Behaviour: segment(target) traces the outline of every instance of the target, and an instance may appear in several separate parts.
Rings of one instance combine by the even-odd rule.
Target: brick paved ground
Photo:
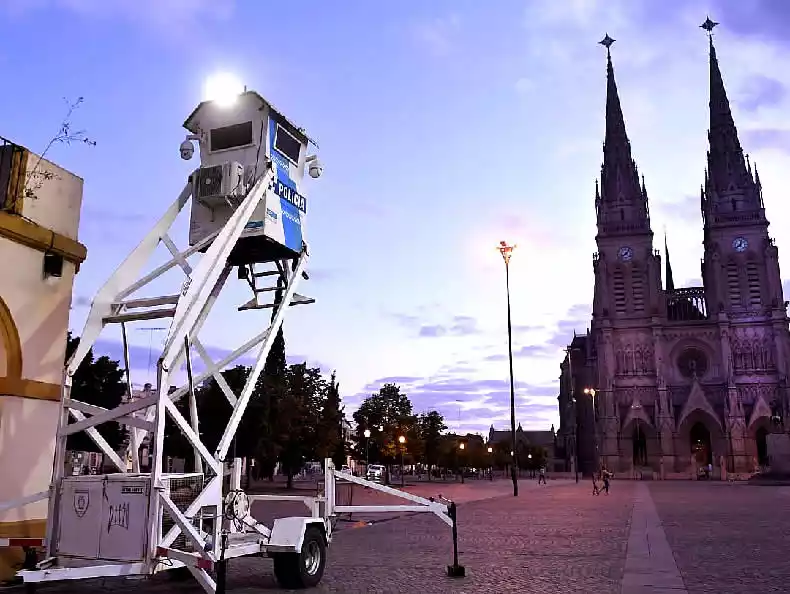
[[[758,594],[790,591],[790,558],[787,553],[790,540],[790,487],[754,486],[739,484],[692,482],[658,482],[650,485],[650,492],[662,521],[664,530],[689,593],[694,594]]]
[[[520,498],[499,495],[498,489],[509,491],[507,482],[499,485],[457,485],[457,499],[465,491],[467,501],[459,507],[461,561],[467,567],[468,577],[457,582],[444,576],[445,567],[451,560],[452,547],[449,529],[437,519],[426,515],[404,517],[359,528],[338,530],[330,552],[330,562],[322,584],[316,591],[326,593],[449,593],[494,592],[505,594],[512,592],[613,592],[621,579],[630,510],[630,485],[624,485],[608,497],[591,498],[587,484],[555,483],[539,489],[531,482],[524,482]],[[177,583],[158,579],[147,583],[112,580],[44,587],[40,591],[62,594],[114,591],[199,593],[193,582]],[[271,562],[267,559],[239,559],[230,568],[229,590],[239,594],[263,591],[279,592],[271,574]],[[489,498],[471,501],[475,486]]]
[[[695,482],[633,483],[615,480],[611,496],[591,497],[589,483],[555,482],[545,489],[527,481],[518,500],[505,494],[511,488],[505,480],[491,484],[443,485],[442,490],[462,501],[459,510],[461,562],[467,567],[468,577],[455,581],[444,576],[444,568],[451,558],[450,532],[439,520],[427,515],[410,515],[356,528],[350,523],[340,523],[330,552],[330,562],[318,593],[468,594],[481,592],[502,593],[611,593],[664,592],[668,590],[621,588],[625,570],[634,554],[627,545],[636,542],[631,524],[635,493],[643,500],[648,492],[659,516],[645,538],[652,543],[662,527],[672,554],[666,554],[681,573],[686,588],[671,591],[695,594],[756,594],[788,591],[790,568],[785,547],[790,531],[790,487],[762,487]],[[62,594],[113,592],[200,594],[194,582],[177,583],[159,578],[146,582],[112,580],[41,588],[42,592]],[[236,593],[279,592],[272,576],[270,559],[236,559],[230,567],[229,591]],[[371,491],[355,493],[353,503],[382,503]],[[650,545],[641,550],[642,562],[650,563]],[[438,491],[432,486],[414,485],[412,491]],[[634,530],[644,519],[634,519]]]

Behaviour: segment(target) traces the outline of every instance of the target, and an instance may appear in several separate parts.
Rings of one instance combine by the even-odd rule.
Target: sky
[[[0,0],[0,135],[40,152],[57,131],[69,100],[85,98],[71,121],[97,144],[54,147],[47,157],[85,179],[80,238],[89,251],[77,278],[70,327],[79,335],[96,290],[180,192],[194,164],[179,159],[183,121],[201,99],[205,80],[217,72],[231,72],[278,107],[319,142],[324,175],[308,185],[311,280],[297,289],[317,303],[292,309],[284,321],[289,359],[336,371],[348,413],[385,382],[397,382],[410,397],[416,411],[440,410],[453,430],[481,431],[510,424],[504,265],[496,247],[501,239],[517,245],[510,267],[518,421],[527,429],[558,427],[557,382],[564,345],[588,327],[592,298],[592,256],[595,251],[594,184],[602,160],[605,90],[605,50],[596,43],[607,33],[617,40],[611,52],[633,154],[646,179],[656,248],[662,248],[666,228],[676,286],[700,285],[701,227],[698,198],[705,168],[708,88],[707,38],[699,26],[708,14],[722,24],[715,30],[717,50],[742,143],[760,172],[771,230],[783,255],[790,247],[790,211],[783,190],[790,185],[790,69],[790,6],[780,0],[707,0],[698,2],[634,0],[451,0],[384,2],[302,0],[287,7],[264,0]],[[235,311],[249,296],[236,278],[200,337],[216,359],[265,326],[265,314]],[[131,332],[133,380],[140,384],[153,378],[152,366],[165,335],[156,321]],[[96,344],[97,354],[121,355],[119,336],[108,332]]]

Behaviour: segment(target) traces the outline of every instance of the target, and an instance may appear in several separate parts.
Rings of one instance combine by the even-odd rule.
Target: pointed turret
[[[673,276],[668,248],[666,230],[664,234],[665,244],[665,289],[667,292],[671,292],[675,290]]]
[[[600,43],[607,48],[607,79],[605,140],[603,148],[604,156],[601,172],[600,198],[596,187],[596,198],[599,230],[600,234],[631,234],[650,233],[646,192],[640,182],[640,177],[631,153],[631,146],[626,131],[625,123],[616,82],[610,49],[615,40],[607,34]]]
[[[701,26],[709,33],[709,65],[710,69],[709,128],[708,134],[709,146],[707,157],[707,173],[705,186],[708,208],[716,204],[717,215],[713,221],[710,217],[706,217],[708,223],[731,223],[741,218],[741,213],[753,212],[761,208],[758,191],[751,170],[750,164],[742,149],[724,84],[713,40],[712,30],[718,24],[708,19]],[[762,212],[758,218],[762,218]]]

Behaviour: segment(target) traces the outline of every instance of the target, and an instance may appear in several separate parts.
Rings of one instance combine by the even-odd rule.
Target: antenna
[[[143,332],[149,332],[149,349],[148,353],[147,376],[147,383],[151,383],[152,350],[153,334],[155,332],[163,332],[169,329],[165,327],[146,327],[142,328],[138,328],[137,330]],[[130,397],[132,396],[130,393]]]

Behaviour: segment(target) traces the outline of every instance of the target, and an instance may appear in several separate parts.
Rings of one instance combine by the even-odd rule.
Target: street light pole
[[[591,399],[593,414],[594,447],[595,449],[595,459],[596,469],[600,469],[600,458],[598,444],[598,434],[597,419],[596,404],[595,400],[597,391],[593,388],[584,388],[584,394],[589,395]]]
[[[401,435],[398,439],[400,445],[401,453],[401,487],[405,487],[404,464],[404,456],[405,444],[406,440],[405,436]]]
[[[490,471],[489,472],[489,480],[493,482],[493,449],[490,445],[487,449],[489,456]]]
[[[367,474],[367,469],[369,465],[369,439],[371,435],[371,431],[369,429],[365,429],[363,434],[365,438],[366,450],[366,456],[365,460],[366,464],[366,472]]]
[[[509,262],[516,245],[509,246],[506,241],[501,241],[498,248],[503,258],[505,264],[506,278],[507,314],[508,352],[510,380],[510,397],[511,427],[513,458],[511,468],[511,476],[513,484],[513,495],[518,497],[517,460],[516,426],[515,411],[515,398],[512,343],[512,327],[510,297],[509,286]]]
[[[464,466],[462,456],[465,449],[465,443],[461,442],[458,447],[459,447],[461,454],[459,454],[459,463],[461,479],[461,483],[464,484]]]

